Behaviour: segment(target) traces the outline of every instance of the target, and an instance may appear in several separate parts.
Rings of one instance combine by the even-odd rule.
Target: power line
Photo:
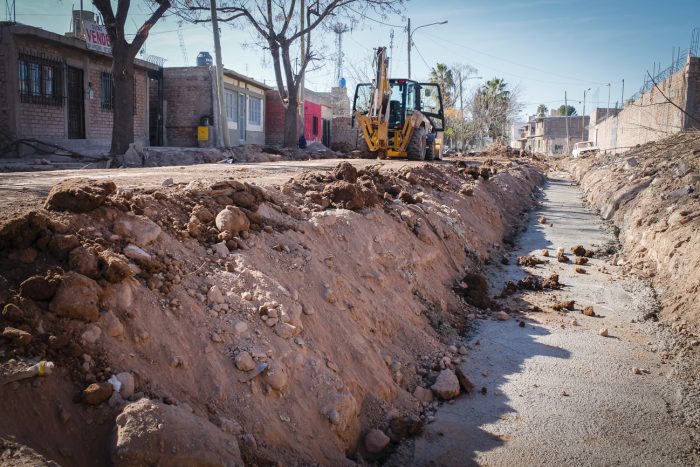
[[[347,6],[348,10],[349,10],[358,15],[364,18],[379,24],[394,28],[405,28],[405,26],[403,25],[395,25],[384,22],[368,16],[353,9]]]

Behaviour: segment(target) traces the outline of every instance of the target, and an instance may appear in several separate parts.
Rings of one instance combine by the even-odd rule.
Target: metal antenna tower
[[[16,22],[16,0],[5,0],[5,11],[6,21],[11,22]]]
[[[336,36],[337,53],[336,74],[335,78],[337,82],[342,76],[343,55],[342,48],[342,34],[351,30],[346,26],[337,22],[332,29]]]
[[[690,55],[695,56],[700,56],[700,51],[699,47],[700,43],[700,28],[695,27],[692,31],[690,51]]]
[[[189,66],[188,56],[185,42],[183,33],[182,33],[181,29],[178,29],[177,32],[180,47],[184,62],[184,66]]]

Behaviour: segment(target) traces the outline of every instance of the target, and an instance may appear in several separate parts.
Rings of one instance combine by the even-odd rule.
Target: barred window
[[[238,93],[236,92],[225,90],[225,101],[226,106],[227,120],[231,122],[237,122],[238,112],[237,104],[238,100]]]
[[[62,66],[61,62],[39,57],[35,57],[27,54],[20,54],[18,61],[18,68],[20,101],[24,103],[29,103],[60,106],[63,106],[62,85],[61,79],[62,75]]]
[[[262,125],[262,99],[250,96],[249,99],[249,116],[248,120],[250,124],[255,125]]]
[[[114,104],[114,85],[113,81],[112,74],[108,72],[102,72],[100,78],[100,104],[101,108],[109,111],[113,110]]]

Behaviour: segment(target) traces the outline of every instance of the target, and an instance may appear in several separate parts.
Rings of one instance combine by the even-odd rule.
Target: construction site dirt
[[[2,173],[0,177],[0,329],[0,463],[80,465],[508,465],[519,458],[554,466],[563,461],[585,462],[586,449],[575,447],[577,438],[586,446],[630,442],[628,449],[601,453],[601,463],[625,462],[632,456],[646,456],[657,444],[645,442],[667,428],[670,450],[658,456],[667,466],[698,462],[698,314],[682,311],[692,306],[692,280],[673,292],[684,296],[682,310],[638,269],[639,262],[625,236],[629,225],[613,216],[589,239],[566,220],[577,212],[547,204],[548,187],[564,186],[575,194],[566,203],[581,203],[574,180],[590,191],[593,158],[566,165],[574,179],[537,157],[521,157],[498,145],[489,152],[431,162],[325,159],[139,168]],[[604,382],[624,373],[622,387],[635,387],[631,401],[649,398],[648,405],[633,406],[646,416],[616,416],[620,399],[607,394],[617,388]],[[636,287],[607,310],[595,297],[600,282]],[[556,456],[547,414],[572,449]],[[525,354],[541,338],[556,366]],[[684,235],[697,238],[697,216],[685,214]],[[585,433],[567,427],[589,409]],[[556,233],[548,242],[533,241],[532,228]],[[595,361],[605,361],[608,367],[589,385]],[[591,190],[591,206],[606,202],[602,190]],[[525,434],[517,426],[523,418],[532,423]],[[453,429],[461,420],[478,431]],[[503,402],[521,395],[526,405]],[[687,162],[697,174],[697,154]],[[485,427],[500,417],[496,430]],[[484,407],[476,417],[469,407]]]

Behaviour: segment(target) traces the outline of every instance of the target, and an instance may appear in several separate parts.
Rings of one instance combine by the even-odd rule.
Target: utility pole
[[[306,57],[305,50],[305,36],[303,33],[300,38],[301,50],[301,54],[300,66],[302,70],[301,73],[301,77],[299,83],[298,104],[299,108],[298,112],[299,118],[299,133],[303,136],[305,132],[304,123],[305,116],[304,111],[304,101],[305,61]],[[305,0],[300,0],[300,30],[305,29]]]
[[[567,92],[565,91],[565,115],[566,137],[566,153],[568,156],[569,152],[569,130],[568,107]]]
[[[407,58],[408,68],[408,79],[411,79],[411,42],[412,38],[411,27],[411,20],[412,19],[408,18],[407,29],[407,34],[408,38],[407,43],[407,54],[408,60]]]
[[[583,141],[586,139],[584,138],[585,132],[585,116],[586,116],[585,112],[586,98],[586,93],[591,90],[591,88],[587,88],[589,89],[584,90],[583,101],[583,108],[582,123],[582,127],[581,140]]]
[[[230,138],[228,128],[227,114],[225,106],[225,98],[223,84],[223,70],[221,50],[216,4],[216,0],[211,0],[210,5],[211,9],[212,25],[214,37],[214,41],[216,61],[216,72],[217,90],[219,105],[219,112],[220,130],[223,137],[218,140],[222,142],[224,147],[230,147]]]
[[[393,65],[394,59],[393,61],[394,56],[393,55],[394,35],[394,31],[393,27],[390,31],[390,59],[391,59],[389,63],[389,76],[393,76],[392,67],[393,69]]]
[[[622,82],[622,86],[621,103],[621,108],[624,108],[624,93],[625,81],[623,77]]]
[[[610,101],[611,83],[608,83],[607,85],[609,89],[608,92],[608,98],[606,110],[606,120],[609,116]]]

